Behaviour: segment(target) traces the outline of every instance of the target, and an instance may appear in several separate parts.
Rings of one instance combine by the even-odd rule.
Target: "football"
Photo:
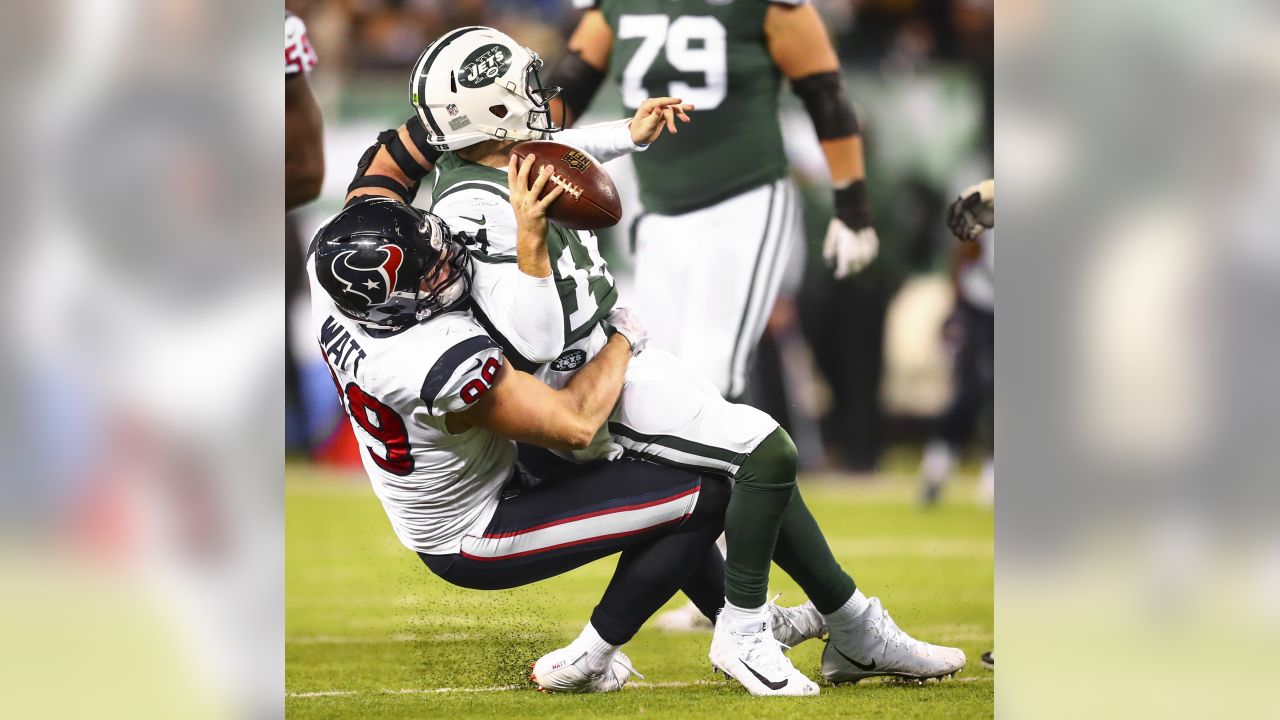
[[[512,152],[522,160],[531,153],[536,159],[535,170],[543,164],[551,164],[554,170],[546,189],[554,183],[565,188],[564,192],[548,209],[548,217],[554,222],[566,228],[578,230],[598,230],[616,225],[622,217],[621,204],[617,190],[611,178],[598,161],[586,152],[561,143],[536,140],[518,143]]]

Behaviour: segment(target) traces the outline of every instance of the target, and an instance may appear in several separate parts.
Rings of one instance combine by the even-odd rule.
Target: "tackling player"
[[[469,27],[449,32],[426,49],[415,65],[409,91],[418,116],[397,130],[384,133],[361,161],[351,195],[384,194],[410,200],[428,171],[428,159],[437,161],[431,183],[431,210],[463,233],[476,261],[473,301],[477,321],[503,346],[513,366],[526,369],[553,388],[563,386],[607,341],[600,323],[617,301],[617,291],[592,233],[548,225],[546,240],[533,256],[545,259],[546,271],[529,272],[531,243],[517,221],[531,197],[515,191],[526,184],[532,161],[517,166],[510,153],[516,140],[538,138],[558,129],[549,120],[549,102],[557,90],[540,84],[537,55],[491,28]],[[944,677],[964,666],[963,652],[919,642],[900,631],[876,598],[866,598],[836,562],[795,487],[796,457],[790,438],[764,412],[724,401],[712,386],[662,351],[651,350],[631,364],[619,404],[588,447],[566,454],[580,461],[618,458],[625,452],[661,463],[725,475],[735,482],[725,521],[729,553],[724,576],[725,595],[711,649],[712,662],[757,695],[813,695],[818,687],[793,668],[775,642],[765,595],[771,557],[793,577],[813,600],[800,639],[831,631],[822,671],[834,683],[873,676]],[[653,140],[688,108],[672,97],[645,101],[633,119],[557,135],[605,161]],[[548,321],[527,320],[533,307],[546,309],[553,294],[559,301]],[[714,617],[720,607],[701,608]]]
[[[472,259],[439,219],[391,198],[375,197],[353,201],[318,232],[309,250],[313,328],[360,446],[364,467],[398,538],[437,575],[452,584],[475,589],[511,588],[545,579],[606,556],[621,552],[615,574],[578,641],[539,660],[532,677],[544,689],[578,692],[618,691],[632,673],[630,661],[618,649],[695,571],[686,558],[704,556],[721,531],[729,492],[724,482],[648,463],[625,462],[584,464],[544,481],[517,467],[516,440],[565,451],[588,445],[616,402],[630,356],[644,346],[643,330],[625,310],[613,309],[608,318],[618,328],[572,380],[556,391],[513,367],[468,311]],[[550,194],[523,216],[536,234],[538,216],[557,195]],[[533,186],[540,192],[545,176]]]
[[[568,125],[586,109],[607,75],[618,83],[624,108],[635,109],[647,95],[675,95],[695,105],[695,121],[687,131],[634,159],[645,214],[631,221],[636,260],[636,306],[648,321],[655,342],[695,367],[731,399],[744,395],[749,362],[774,304],[791,243],[803,235],[798,193],[789,179],[779,119],[779,90],[784,76],[811,117],[829,169],[835,194],[835,217],[829,225],[822,252],[841,279],[872,262],[879,249],[867,198],[862,144],[858,124],[841,79],[839,62],[819,14],[804,0],[746,0],[715,2],[704,0],[574,0],[586,9],[550,79],[564,89],[553,105],[565,111]]]

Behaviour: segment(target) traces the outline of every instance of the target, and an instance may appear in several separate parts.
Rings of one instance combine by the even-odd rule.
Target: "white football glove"
[[[947,224],[957,238],[967,241],[976,240],[985,230],[994,226],[994,180],[987,180],[964,189],[948,209]]]
[[[615,307],[605,319],[605,322],[626,338],[630,344],[633,356],[638,356],[645,348],[649,339],[647,326],[636,311],[627,307]]]
[[[837,279],[843,279],[862,270],[876,258],[879,248],[878,236],[873,226],[854,231],[838,218],[833,218],[829,225],[823,247],[823,257],[834,269],[834,274]]]

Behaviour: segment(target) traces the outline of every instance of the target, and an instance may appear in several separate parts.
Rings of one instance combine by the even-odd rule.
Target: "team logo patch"
[[[583,365],[586,360],[586,354],[583,350],[577,349],[572,349],[564,352],[552,363],[552,369],[558,371],[567,371],[575,369]]]
[[[506,73],[512,63],[513,53],[505,46],[498,44],[490,44],[479,48],[467,57],[459,69],[457,77],[458,83],[467,88],[480,88],[491,84],[500,76]]]
[[[344,284],[343,292],[363,299],[367,306],[381,305],[387,302],[396,284],[398,271],[404,260],[403,249],[394,245],[388,245],[377,249],[382,256],[376,259],[377,264],[371,267],[363,267],[353,262],[353,257],[359,251],[351,250],[340,254],[334,258],[332,265],[332,274]]]
[[[591,158],[584,153],[577,150],[570,150],[562,157],[562,161],[572,168],[580,172],[584,172],[591,166]]]

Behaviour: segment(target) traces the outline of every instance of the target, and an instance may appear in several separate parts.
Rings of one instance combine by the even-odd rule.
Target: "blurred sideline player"
[[[529,161],[518,166],[512,153],[515,140],[539,138],[560,130],[550,122],[549,100],[559,90],[541,85],[538,57],[501,32],[469,26],[444,35],[423,52],[410,79],[411,100],[418,116],[397,130],[384,132],[362,161],[351,191],[410,199],[427,179],[427,149],[434,148],[434,174],[429,178],[431,210],[467,239],[477,267],[472,306],[480,323],[501,346],[514,367],[523,368],[553,388],[564,386],[606,341],[600,322],[617,303],[617,290],[592,232],[570,231],[551,222],[542,253],[548,256],[546,272],[529,276],[517,270],[527,252],[516,218],[525,202],[507,188],[514,172],[528,173]],[[659,350],[651,350],[631,363],[621,401],[589,446],[565,455],[577,461],[616,460],[625,452],[658,463],[729,477],[735,484],[726,514],[729,555],[722,575],[724,598],[702,610],[718,619],[709,654],[715,666],[734,676],[755,695],[813,695],[819,688],[792,667],[775,640],[766,591],[771,558],[792,576],[811,598],[808,638],[828,627],[831,639],[823,658],[823,675],[836,682],[892,673],[918,678],[948,676],[964,665],[963,652],[915,641],[896,627],[877,599],[864,597],[835,559],[795,487],[796,450],[785,432],[767,415],[748,406],[727,403],[708,382]],[[604,160],[644,148],[686,108],[675,97],[645,100],[634,118],[565,132],[556,138],[580,147]],[[687,559],[698,566],[722,562],[717,553]],[[540,306],[547,317],[529,317]]]
[[[986,231],[994,227],[994,209],[995,191],[994,180],[990,179],[965,189],[949,208],[947,222],[954,235],[963,241],[981,241]],[[990,319],[990,334],[981,340],[988,343],[987,351],[991,374],[985,378],[990,384],[986,389],[988,404],[994,388],[994,239],[988,235],[982,245],[979,261],[984,278],[991,288],[989,309],[992,313]],[[994,458],[989,455],[984,465],[980,489],[981,497],[989,503],[994,500]],[[936,488],[941,486],[941,481],[932,486],[930,476],[926,474],[926,501],[932,502],[937,494]],[[983,653],[980,658],[981,665],[994,671],[994,650]],[[965,342],[971,342],[970,336],[966,336]],[[987,321],[979,316],[981,322]]]
[[[624,107],[633,110],[649,95],[675,95],[694,105],[694,122],[678,136],[634,159],[644,213],[630,222],[636,256],[636,306],[649,324],[655,342],[701,371],[729,399],[745,395],[749,363],[774,303],[791,244],[802,235],[800,200],[788,173],[779,118],[779,88],[784,75],[812,118],[835,188],[835,217],[828,226],[823,253],[841,279],[872,262],[879,248],[869,209],[860,130],[841,78],[839,62],[820,15],[804,0],[709,2],[702,0],[574,0],[585,11],[551,80],[564,89],[557,103],[570,125],[589,105],[607,74],[618,82]]]
[[[303,19],[286,10],[285,27],[285,114],[286,211],[319,197],[324,176],[323,123],[320,108],[310,88],[307,76],[319,61],[310,43]]]
[[[286,212],[315,199],[320,193],[324,175],[323,122],[319,106],[310,88],[308,75],[318,62],[302,19],[286,10],[285,27],[285,163]],[[289,437],[289,447],[309,455],[311,440],[303,398],[299,367],[291,340],[294,330],[287,310],[293,300],[302,296],[306,282],[302,242],[294,218],[286,214],[285,263],[286,285],[286,313],[285,364],[286,408],[290,414],[288,425],[301,431]]]
[[[982,415],[991,410],[994,390],[994,237],[986,231],[994,226],[994,180],[986,180],[963,191],[949,208],[947,222],[953,233],[961,240],[953,270],[956,295],[955,321],[959,336],[959,347],[955,358],[953,399],[940,420],[938,433],[926,446],[921,462],[922,498],[926,506],[935,504],[957,461],[957,457],[971,440]],[[982,468],[979,489],[979,500],[990,504],[994,493],[994,459],[990,445]]]

